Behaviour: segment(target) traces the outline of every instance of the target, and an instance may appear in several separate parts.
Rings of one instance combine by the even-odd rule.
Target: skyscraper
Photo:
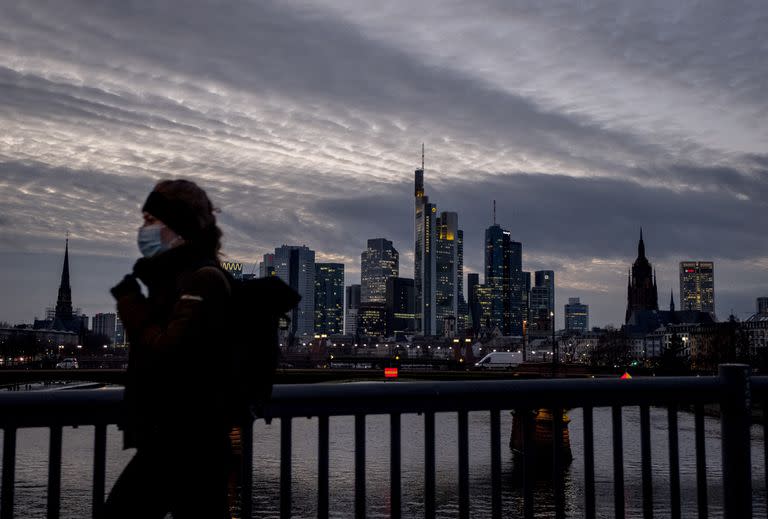
[[[361,285],[357,284],[354,284],[346,287],[345,300],[344,335],[357,335],[358,314],[361,301]]]
[[[552,313],[555,308],[555,273],[551,270],[541,270],[534,273],[535,286],[544,287],[548,289],[548,308]]]
[[[386,337],[393,337],[396,333],[412,331],[414,319],[414,280],[405,278],[396,277],[387,279],[386,302]]]
[[[554,271],[549,270],[534,271],[534,281],[535,285],[530,289],[528,305],[529,305],[529,326],[532,331],[551,331],[555,324],[553,318],[554,313],[555,289],[555,276]]]
[[[630,275],[628,281],[628,299],[625,320],[627,324],[634,312],[649,310],[658,311],[658,295],[655,274],[651,265],[645,255],[645,248],[641,228],[640,235],[640,239],[638,243],[638,256],[631,268]]]
[[[437,207],[430,203],[424,191],[424,168],[423,159],[424,155],[422,146],[422,168],[415,170],[415,242],[414,259],[415,311],[416,331],[424,335],[432,335],[437,332],[435,307],[436,285],[436,217]]]
[[[493,326],[497,326],[504,335],[521,335],[523,316],[522,308],[523,302],[522,287],[523,283],[522,268],[522,244],[512,240],[510,232],[503,229],[495,223],[486,229],[485,238],[485,284],[491,291],[491,321]]]
[[[366,250],[361,255],[361,302],[369,302],[386,303],[386,286],[388,278],[399,277],[399,253],[393,246],[392,242],[383,238],[368,239]]]
[[[477,335],[482,327],[481,316],[481,308],[477,296],[477,291],[476,287],[480,285],[478,273],[469,273],[467,277],[468,311],[469,319],[473,333]]]
[[[102,335],[108,337],[110,341],[115,341],[117,317],[115,313],[98,313],[93,316],[92,323],[92,332],[96,335]]]
[[[530,303],[531,281],[531,273],[524,271],[522,274],[522,316],[523,320],[529,323],[531,322]]]
[[[361,336],[372,337],[384,337],[386,334],[386,303],[374,302],[361,302],[358,310],[357,329],[357,334]]]
[[[452,322],[456,330],[464,329],[465,318],[462,314],[465,307],[463,292],[463,231],[458,228],[458,215],[454,212],[442,212],[435,222],[437,229],[435,272],[436,272],[435,298],[436,334],[443,334],[445,322]]]
[[[296,308],[291,311],[291,319],[289,331],[295,336],[309,336],[314,334],[314,319],[315,305],[314,301],[315,289],[315,252],[305,246],[292,246],[284,245],[275,249],[274,258],[274,271],[277,276],[299,293],[301,300]]]
[[[551,311],[549,306],[550,296],[550,289],[546,286],[533,286],[530,292],[530,312],[529,329],[537,332],[551,331],[552,322],[551,315]]]
[[[491,319],[492,313],[492,290],[486,285],[478,285],[473,286],[473,294],[478,310],[478,329],[487,328],[493,328],[494,326]]]
[[[343,333],[344,317],[344,265],[339,263],[315,263],[315,334],[324,334],[331,335]]]
[[[589,306],[580,303],[580,298],[576,298],[569,298],[568,302],[565,306],[564,310],[565,322],[565,328],[566,332],[573,332],[586,333],[589,329]]]
[[[262,278],[270,276],[275,275],[275,254],[268,254],[263,255],[263,259],[259,266],[259,277]]]
[[[436,205],[429,202],[424,189],[424,151],[422,146],[422,168],[415,170],[415,241],[414,260],[415,326],[417,333],[424,335],[435,335],[442,334],[445,323],[452,323],[457,330],[463,328],[465,322],[466,306],[463,291],[463,233],[458,227],[458,214],[451,212],[443,212],[438,218]]]
[[[714,296],[714,263],[707,261],[683,261],[679,263],[680,297],[680,310],[694,310],[708,312],[714,314],[715,309]]]
[[[115,327],[114,344],[117,346],[122,346],[126,344],[126,340],[124,327],[122,322],[119,316],[116,317]]]

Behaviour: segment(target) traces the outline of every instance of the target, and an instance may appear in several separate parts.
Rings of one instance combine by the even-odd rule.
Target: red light
[[[384,368],[384,374],[385,378],[398,378],[398,368],[394,367],[395,368]]]
[[[693,269],[686,269],[685,272],[688,273],[695,273],[695,270]]]

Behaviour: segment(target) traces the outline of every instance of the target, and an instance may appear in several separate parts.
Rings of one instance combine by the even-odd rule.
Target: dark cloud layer
[[[146,2],[61,1],[0,4],[0,198],[0,250],[5,254],[46,254],[46,269],[60,255],[64,232],[72,232],[73,255],[94,272],[81,293],[87,312],[100,311],[111,304],[105,294],[112,277],[99,263],[117,271],[134,255],[138,208],[154,182],[167,177],[190,177],[205,186],[220,209],[229,257],[251,262],[281,243],[305,243],[318,251],[318,258],[346,262],[350,281],[357,279],[360,252],[368,238],[384,236],[396,241],[406,275],[412,269],[412,175],[421,142],[427,142],[427,190],[440,209],[458,211],[464,232],[467,270],[480,270],[483,233],[490,220],[491,199],[498,200],[498,220],[523,242],[527,267],[558,269],[558,305],[569,292],[591,299],[596,324],[619,321],[625,270],[634,253],[639,226],[645,229],[649,251],[667,288],[674,287],[674,262],[687,258],[716,260],[724,305],[746,308],[768,287],[768,252],[764,237],[768,184],[766,67],[765,3],[747,2],[725,9],[712,2],[557,2],[391,2],[376,7],[353,0]],[[0,298],[0,319],[28,319],[29,308],[15,304],[15,295]],[[23,260],[2,264],[4,281],[32,279]],[[28,307],[50,304],[32,291]]]

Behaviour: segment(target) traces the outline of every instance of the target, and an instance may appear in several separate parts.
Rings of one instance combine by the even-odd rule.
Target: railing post
[[[14,515],[14,503],[15,469],[16,445],[17,431],[15,427],[4,427],[3,452],[2,481],[2,491],[0,499],[0,519],[13,519]]]
[[[725,519],[742,519],[752,517],[751,466],[750,431],[751,420],[750,369],[748,365],[738,364],[719,365],[719,374],[723,387],[721,402],[721,421],[724,515]]]
[[[106,454],[107,424],[100,423],[95,425],[94,438],[93,486],[92,505],[92,517],[95,519],[102,517],[102,511],[104,506],[106,463]]]
[[[241,482],[240,508],[241,516],[245,518],[252,518],[253,502],[253,427],[254,423],[253,418],[249,416],[242,424],[241,431],[242,462],[240,468],[241,472],[240,476]]]
[[[61,479],[62,449],[62,439],[63,433],[61,425],[53,425],[50,430],[49,466],[48,479],[47,514],[47,519],[58,519],[60,515]]]

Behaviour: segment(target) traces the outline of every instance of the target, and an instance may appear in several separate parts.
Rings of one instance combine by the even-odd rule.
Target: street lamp
[[[523,334],[522,341],[523,339],[522,352],[522,359],[524,363],[527,359],[527,343],[526,339],[527,339],[526,333],[527,329],[527,320],[523,320],[523,325],[522,330]]]

